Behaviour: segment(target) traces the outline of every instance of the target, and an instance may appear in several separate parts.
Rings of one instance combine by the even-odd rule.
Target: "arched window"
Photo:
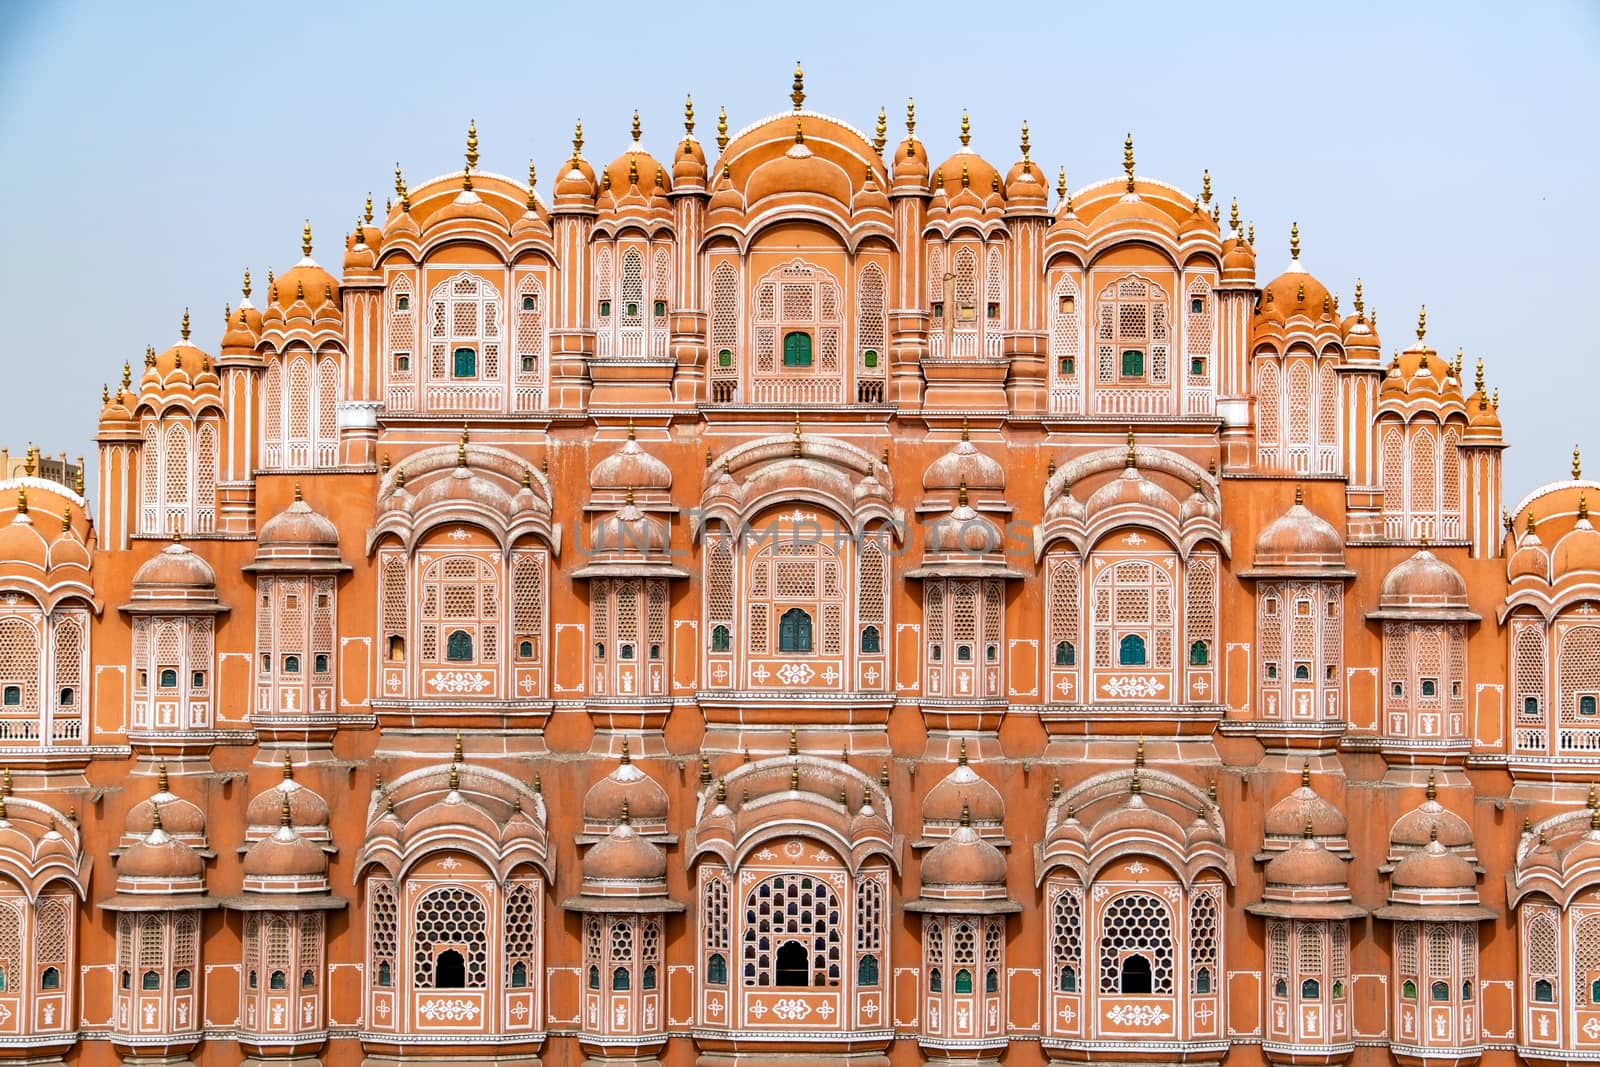
[[[454,949],[447,949],[440,952],[435,961],[434,987],[443,989],[466,988],[466,973],[465,960],[461,953]]]
[[[1435,981],[1431,983],[1430,992],[1430,999],[1435,1002],[1447,1002],[1449,998],[1449,986],[1447,982],[1443,981]]]
[[[1147,995],[1152,993],[1152,970],[1150,960],[1142,954],[1131,954],[1124,957],[1121,962],[1118,992],[1124,995]]]
[[[776,955],[776,971],[774,984],[779,987],[806,987],[810,985],[809,953],[806,946],[797,940],[789,940],[780,943]]]
[[[866,955],[860,958],[857,970],[857,985],[863,987],[873,987],[879,984],[879,964],[876,956]]]
[[[422,573],[418,616],[421,657],[424,663],[498,663],[504,611],[502,585],[495,567],[484,560],[463,555],[446,557],[428,564]],[[521,607],[515,599],[520,589],[514,591],[514,612]],[[515,563],[512,571],[519,573]]]
[[[1189,662],[1191,666],[1205,666],[1209,664],[1209,649],[1207,643],[1203,641],[1196,641],[1191,644],[1189,652]]]
[[[57,968],[52,966],[44,969],[41,975],[41,989],[46,990],[55,990],[60,988],[61,980],[61,971]]]
[[[801,608],[790,608],[781,615],[779,630],[779,652],[812,652],[812,617]]]
[[[707,979],[709,984],[720,986],[727,984],[727,962],[725,956],[720,953],[712,953],[708,960]]]
[[[141,981],[141,988],[145,991],[158,991],[161,987],[161,979],[160,974],[157,970],[151,969],[144,972]]]
[[[731,641],[729,627],[719,624],[712,628],[711,651],[716,652],[726,652],[730,650]]]
[[[762,880],[747,895],[742,948],[745,986],[838,987],[841,983],[844,946],[841,930],[841,899],[822,877],[803,874],[778,874]]]
[[[624,992],[630,990],[631,978],[630,973],[627,967],[620,966],[613,968],[611,983],[612,992]]]
[[[452,376],[456,378],[475,378],[477,374],[477,355],[474,348],[467,346],[462,346],[454,349],[452,360]]]
[[[378,969],[378,986],[382,988],[391,988],[393,983],[392,968],[387,960],[380,962]]]
[[[881,652],[880,643],[880,635],[877,627],[869,625],[862,629],[860,647],[861,653],[877,653]]]
[[[269,978],[269,990],[283,990],[287,988],[287,981],[285,973],[281,970],[273,970]]]
[[[1055,645],[1054,662],[1056,666],[1075,666],[1075,646],[1069,641],[1060,641]]]
[[[954,977],[953,990],[956,994],[973,993],[973,975],[971,970],[963,967],[956,970]]]
[[[941,970],[937,967],[930,970],[929,983],[929,988],[931,992],[938,993],[943,991],[943,982]]]
[[[1308,978],[1302,981],[1301,990],[1301,997],[1304,999],[1315,999],[1320,997],[1320,984],[1318,980],[1314,978]],[[1444,984],[1442,983],[1436,983],[1436,988]]]
[[[1144,666],[1146,662],[1146,646],[1145,639],[1139,635],[1130,634],[1122,637],[1119,643],[1118,666]]]
[[[414,966],[413,982],[416,988],[483,988],[487,983],[487,914],[480,897],[461,887],[445,886],[430,890],[416,903],[413,952]]]
[[[587,985],[590,990],[600,990],[600,972],[599,967],[595,965],[591,965],[588,969],[587,974]]]

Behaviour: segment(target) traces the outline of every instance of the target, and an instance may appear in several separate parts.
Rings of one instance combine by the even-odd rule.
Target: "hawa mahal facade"
[[[1121,176],[1072,191],[1021,152],[1004,171],[966,147],[939,162],[908,119],[899,145],[806,108],[798,69],[790,109],[703,146],[687,106],[684,137],[653,156],[640,132],[603,168],[585,158],[581,126],[550,190],[480,171],[474,129],[463,170],[411,187],[347,235],[337,277],[310,253],[229,310],[215,349],[183,337],[106,389],[91,487],[23,475],[0,484],[0,1058],[27,1064],[626,1065],[718,1067],[993,1063],[1551,1065],[1600,1057],[1600,543],[1581,470],[1504,507],[1497,400],[1425,335],[1386,357],[1358,284],[1351,314],[1300,259],[1267,281],[1236,210],[1136,173],[1130,139]]]

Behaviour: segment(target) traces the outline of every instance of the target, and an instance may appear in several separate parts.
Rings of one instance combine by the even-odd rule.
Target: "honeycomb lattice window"
[[[1074,887],[1063,887],[1055,898],[1052,913],[1051,947],[1054,972],[1054,990],[1061,992],[1077,992],[1081,989],[1083,949],[1082,906],[1080,895]]]
[[[745,923],[742,948],[742,981],[746,987],[790,986],[838,987],[842,979],[842,947],[840,900],[827,882],[813,875],[783,874],[766,878],[753,887],[747,897],[746,912],[755,916],[755,923]]]
[[[730,939],[729,890],[726,881],[720,877],[712,876],[706,881],[703,888],[701,921],[703,945],[709,949],[728,949]]]
[[[865,873],[857,882],[855,896],[854,932],[856,952],[876,952],[882,948],[884,913],[884,886],[878,877]]]
[[[1190,993],[1202,992],[1196,985],[1203,967],[1215,989],[1218,963],[1218,913],[1217,898],[1209,892],[1198,892],[1191,901],[1189,915]]]
[[[1151,977],[1151,993],[1170,996],[1174,991],[1174,946],[1171,914],[1166,903],[1158,897],[1142,893],[1126,893],[1111,900],[1103,909],[1100,919],[1099,955],[1100,961],[1100,990],[1102,994],[1117,995],[1123,991],[1122,977],[1128,957],[1141,956],[1148,964]]]
[[[487,913],[480,898],[468,890],[453,886],[433,889],[423,896],[416,906],[414,917],[413,958],[413,975],[416,988],[434,988],[439,959],[445,952],[456,952],[463,958],[465,987],[481,988],[487,985]]]
[[[515,884],[506,897],[504,926],[503,930],[505,979],[506,988],[515,988],[518,984],[512,980],[518,964],[522,965],[521,974],[534,975],[538,948],[539,929],[538,925],[539,897],[535,888],[525,884]]]

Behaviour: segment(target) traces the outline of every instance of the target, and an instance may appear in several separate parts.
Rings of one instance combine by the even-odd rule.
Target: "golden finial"
[[[1142,793],[1142,787],[1140,770],[1136,767],[1132,774],[1129,785],[1130,795],[1137,796]]]
[[[1126,191],[1132,194],[1135,190],[1135,161],[1132,137],[1130,131],[1125,138],[1123,167],[1126,175]]]
[[[453,748],[453,762],[463,762],[462,737],[459,730],[454,733]]]
[[[803,124],[801,119],[797,117],[795,121],[795,144],[800,145],[804,145],[804,139]]]
[[[1600,793],[1597,793],[1597,788],[1595,783],[1591,782],[1588,793],[1586,805],[1590,811],[1600,809]],[[7,795],[9,795],[9,771],[7,771]]]
[[[799,778],[798,763],[791,766],[789,781],[789,787],[791,791],[798,791],[799,787]]]
[[[246,267],[243,274],[242,291],[243,296],[247,301],[250,296],[252,291],[252,286],[250,269]]]
[[[796,755],[798,752],[798,747],[797,730],[796,726],[792,725],[790,727],[788,743],[788,755]]]
[[[371,224],[374,218],[373,201],[371,192],[369,190],[365,200],[363,218],[364,223]]]
[[[1315,835],[1314,823],[1308,819],[1304,825],[1302,833],[1303,839],[1308,841],[1313,839]]]
[[[1134,431],[1131,425],[1128,430],[1127,439],[1126,466],[1131,468],[1136,466],[1136,459],[1135,450],[1136,444]]]
[[[792,447],[792,456],[799,459],[802,455],[802,432],[800,414],[796,412],[794,425]]]
[[[1295,498],[1294,502],[1296,506],[1303,506],[1303,485],[1298,483],[1297,483],[1295,490]]]
[[[1581,454],[1580,446],[1575,444],[1572,451],[1571,471],[1572,479],[1577,480],[1581,479],[1582,475]]]
[[[889,764],[887,761],[883,761],[880,766],[880,771],[878,781],[880,788],[886,791],[890,788],[891,781]]]
[[[169,792],[169,782],[167,768],[164,760],[158,762],[158,793],[164,794]]]
[[[684,114],[684,127],[686,132],[686,136],[692,137],[695,124],[695,119],[692,95],[686,95]]]
[[[916,122],[914,98],[908,98],[905,121],[907,132],[907,141],[913,141]]]
[[[131,386],[131,367],[129,361],[125,360],[124,365],[122,379],[122,386],[125,391]]]
[[[799,60],[797,59],[793,77],[791,97],[795,111],[801,110],[805,99],[803,71]]]
[[[968,756],[968,752],[966,739],[964,738],[960,741],[958,753],[958,766],[967,766],[969,761]]]
[[[1586,494],[1580,494],[1578,505],[1578,516],[1579,520],[1587,521],[1588,516],[1588,507],[1586,498]]]
[[[1491,406],[1497,413],[1499,405],[1499,389],[1498,387],[1493,391]]]
[[[944,188],[944,176],[942,166],[935,171],[935,187],[942,191]]]
[[[631,126],[631,137],[634,144],[638,145],[641,139],[641,126],[639,113],[636,108],[633,112]]]
[[[312,250],[312,233],[309,219],[305,219],[302,232],[302,246],[303,256],[309,258]]]
[[[1300,238],[1297,221],[1292,223],[1290,239],[1290,245],[1291,259],[1297,261],[1300,254]]]
[[[1062,793],[1061,781],[1059,777],[1055,777],[1052,782],[1050,797],[1052,803],[1058,801]]]
[[[601,189],[610,191],[612,183],[609,169],[601,171]]]
[[[1482,405],[1482,395],[1484,391],[1484,363],[1482,357],[1479,357],[1476,362],[1475,375],[1475,390],[1480,396],[1480,409]]]
[[[1000,192],[1000,179],[997,171],[993,171],[991,174],[991,190],[994,192]]]
[[[1365,310],[1362,280],[1358,277],[1355,284],[1355,293],[1353,303],[1357,313],[1357,320],[1361,322],[1365,322]]]
[[[403,178],[401,166],[397,161],[394,168],[394,181],[393,185],[395,196],[403,201],[406,189],[406,184]]]
[[[970,121],[967,110],[964,107],[961,122],[960,133],[959,138],[964,149],[969,146],[971,137],[970,130]]]
[[[637,163],[637,156],[630,153],[629,162],[628,179],[630,186],[637,185],[639,177]]]
[[[958,489],[958,506],[962,507],[966,507],[968,503],[968,494],[965,476],[962,476],[959,482]]]
[[[726,783],[724,779],[717,780],[716,797],[718,804],[725,804],[727,799]]]
[[[1143,739],[1139,738],[1136,743],[1135,764],[1135,768],[1143,768],[1145,761],[1145,751]]]
[[[1420,307],[1416,331],[1416,334],[1419,345],[1423,340],[1426,333],[1426,309],[1425,304]]]
[[[1054,475],[1057,469],[1054,457],[1052,456],[1047,463],[1047,478],[1052,478]]]
[[[887,129],[886,116],[886,110],[881,106],[875,127],[874,150],[881,160],[886,144],[886,133]]]
[[[296,291],[296,301],[303,301],[305,297],[304,290],[303,281],[297,278]]]
[[[457,466],[464,469],[467,465],[467,446],[469,438],[469,432],[464,426],[458,441],[457,460]]]
[[[147,344],[145,356],[145,367],[153,367],[156,363],[156,357],[153,345]]]
[[[581,152],[584,142],[582,122],[581,119],[576,120],[572,140],[573,153],[572,157],[573,161],[579,161],[582,157]]]
[[[1600,831],[1600,808],[1592,809],[1589,823],[1591,832]]]
[[[1230,209],[1230,231],[1238,235],[1241,229],[1237,198],[1233,198]]]
[[[1065,202],[1067,195],[1067,183],[1064,166],[1059,168],[1058,173],[1057,189],[1058,197]]]
[[[1211,207],[1211,218],[1214,225],[1220,225],[1220,203],[1213,203]]]
[[[1301,776],[1301,786],[1304,788],[1310,788],[1311,782],[1311,773],[1309,760],[1303,761]]]
[[[631,760],[628,737],[621,738],[621,746],[620,763],[623,765],[631,765]]]
[[[1253,247],[1254,241],[1254,225],[1252,221],[1248,227],[1246,240],[1246,244]]]
[[[454,762],[452,762],[449,769],[449,789],[452,793],[459,791],[460,782],[458,765]]]
[[[180,327],[180,334],[183,341],[187,342],[190,337],[190,316],[189,309],[186,307],[183,314]]]
[[[716,137],[719,152],[724,150],[729,142],[727,117],[725,107],[719,107],[719,115],[717,125],[718,136]]]
[[[1461,372],[1463,363],[1463,351],[1459,346],[1452,368],[1452,375],[1459,381],[1461,376]]]
[[[971,818],[969,804],[963,803],[960,819],[960,825],[965,828],[970,828],[971,824]]]
[[[1212,200],[1212,183],[1208,168],[1203,171],[1203,184],[1201,197],[1202,202],[1209,205]]]
[[[475,124],[475,119],[470,119],[466,140],[465,165],[463,177],[463,190],[472,190],[471,175],[472,170],[476,168],[479,159],[478,142]]]
[[[961,180],[963,188],[970,188],[970,174],[968,164],[963,161],[962,168],[962,173]]]
[[[103,382],[102,389],[102,404],[108,404],[110,400],[109,387]]]
[[[708,757],[703,754],[700,759],[699,777],[702,787],[710,784],[712,779]]]

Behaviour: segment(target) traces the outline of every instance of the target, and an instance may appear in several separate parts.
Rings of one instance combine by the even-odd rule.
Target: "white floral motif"
[[[436,691],[451,693],[476,693],[490,687],[492,683],[487,675],[474,672],[453,671],[437,674],[430,678],[429,687]]]
[[[825,1002],[818,1008],[818,1014],[822,1016],[825,1021],[834,1013],[834,1009],[831,1003]]]
[[[783,847],[785,855],[792,859],[798,859],[802,854],[805,846],[803,842],[797,839],[793,839],[785,843]]]
[[[1600,1037],[1600,1022],[1591,1017],[1584,1025],[1583,1029],[1586,1035],[1592,1040]]]
[[[811,1012],[811,1006],[799,998],[787,998],[776,1001],[773,1005],[772,1010],[777,1017],[787,1022],[797,1021],[806,1018]]]
[[[1103,692],[1112,697],[1145,699],[1158,696],[1165,690],[1165,683],[1155,676],[1115,676],[1105,680],[1101,687]]]
[[[462,527],[458,527],[447,536],[459,542],[469,539],[470,535],[466,529]]]
[[[777,672],[778,679],[787,685],[806,684],[810,682],[816,673],[809,665],[797,663],[786,663]]]
[[[1117,1006],[1108,1012],[1108,1018],[1117,1025],[1150,1026],[1162,1024],[1169,1018],[1169,1014],[1158,1005],[1124,1005]]]
[[[878,1012],[878,1006],[876,1001],[868,999],[862,1004],[860,1009],[862,1014],[869,1019],[875,1018]]]
[[[418,1009],[420,1015],[430,1021],[471,1021],[476,1019],[480,1011],[479,1006],[471,1000],[427,1000],[420,1003]]]

